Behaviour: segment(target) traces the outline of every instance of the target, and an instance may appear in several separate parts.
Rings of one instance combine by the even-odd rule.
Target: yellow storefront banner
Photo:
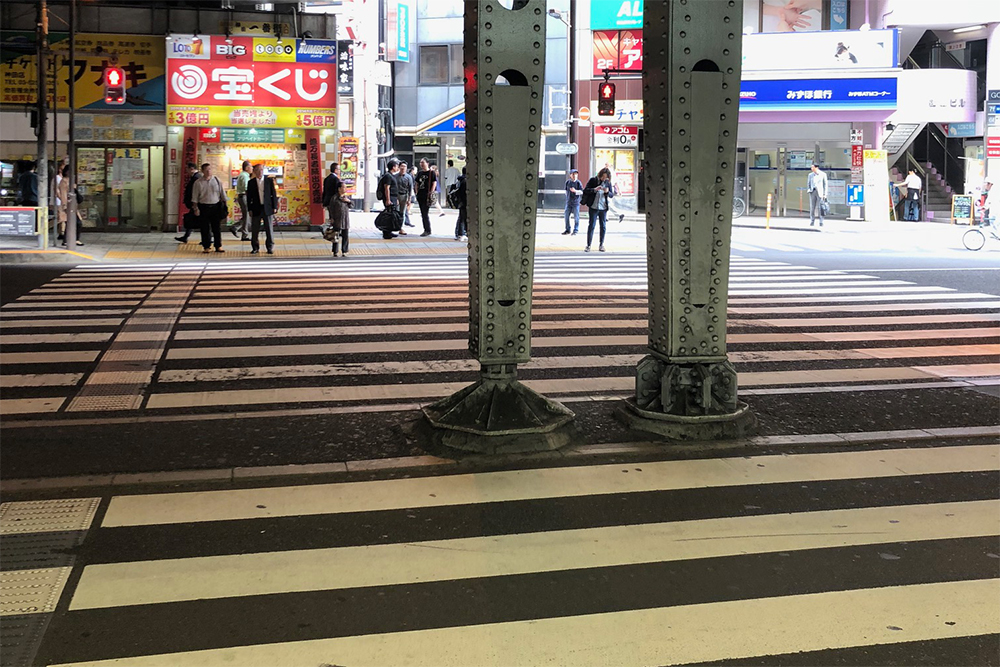
[[[69,63],[69,38],[67,33],[52,33],[49,39],[58,70],[57,93],[59,108],[68,108],[70,75],[75,79],[75,108],[125,110],[163,110],[165,97],[165,49],[163,36],[86,33],[77,33],[75,63]],[[37,59],[34,52],[34,33],[20,31],[1,31],[0,36],[0,105],[31,105],[36,103],[37,75]],[[103,70],[110,65],[121,67],[125,75],[127,98],[126,105],[108,106],[104,104]]]
[[[167,107],[168,125],[180,125],[192,127],[260,127],[291,128],[336,129],[336,112],[331,109],[264,108],[244,107],[194,106],[172,105]]]

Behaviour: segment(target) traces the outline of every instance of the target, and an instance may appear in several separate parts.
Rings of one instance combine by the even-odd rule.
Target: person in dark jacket
[[[263,165],[258,164],[253,167],[252,176],[247,187],[247,204],[250,210],[251,220],[251,254],[259,254],[259,233],[262,225],[264,226],[265,236],[265,243],[267,254],[273,254],[273,225],[272,218],[278,207],[278,201],[273,178],[263,175]]]
[[[330,172],[324,181],[322,192],[322,202],[324,207],[330,214],[330,219],[333,220],[333,211],[330,204],[339,197],[341,181],[336,173],[338,167],[337,163],[331,163],[329,168]]]
[[[420,236],[424,237],[431,235],[431,225],[429,217],[429,209],[433,203],[432,198],[436,190],[436,173],[430,169],[427,159],[421,159],[419,163],[420,167],[415,180],[416,195],[423,225],[423,231]]]
[[[198,225],[198,218],[193,212],[193,201],[192,199],[194,183],[201,178],[201,174],[196,164],[189,162],[187,165],[189,176],[184,192],[184,205],[187,210],[184,214],[182,219],[183,225],[183,234],[174,239],[181,243],[187,243],[192,232]]]
[[[457,186],[452,195],[452,203],[458,207],[458,216],[455,233],[455,240],[467,240],[468,234],[467,207],[467,198],[468,194],[467,185],[467,170],[463,166],[461,173],[456,182]]]
[[[22,173],[19,178],[19,198],[18,205],[26,207],[37,207],[39,195],[38,186],[37,163],[32,161],[27,164],[27,170]]]
[[[614,196],[615,192],[611,182],[611,174],[609,169],[603,168],[599,172],[597,176],[590,179],[585,188],[584,193],[589,211],[589,220],[585,252],[590,252],[596,223],[600,222],[600,243],[599,248],[600,252],[605,252],[606,218],[610,199]]]

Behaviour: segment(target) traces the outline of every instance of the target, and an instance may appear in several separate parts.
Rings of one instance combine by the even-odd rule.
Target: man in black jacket
[[[273,254],[273,228],[272,217],[277,210],[278,204],[274,182],[272,178],[263,175],[263,167],[260,163],[253,167],[252,176],[247,188],[247,202],[251,216],[251,254],[259,254],[259,234],[262,222],[265,230],[265,242],[267,254]]]
[[[202,177],[196,164],[189,162],[187,166],[189,173],[189,177],[184,192],[184,205],[187,209],[182,218],[183,226],[183,235],[174,238],[181,243],[187,243],[191,234],[198,225],[198,219],[193,212],[193,201],[192,199],[194,183]]]
[[[339,196],[339,192],[341,181],[336,173],[337,163],[331,163],[329,168],[330,172],[324,181],[322,192],[322,202],[323,206],[330,214],[333,221],[333,212],[331,209],[331,203]]]

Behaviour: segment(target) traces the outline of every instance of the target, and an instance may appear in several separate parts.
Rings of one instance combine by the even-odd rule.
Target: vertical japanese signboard
[[[386,46],[386,59],[392,61],[410,62],[409,47],[409,6],[405,0],[387,0],[385,12],[386,20],[385,42]]]
[[[889,180],[887,152],[883,150],[865,150],[863,155],[864,161],[864,174],[865,220],[869,222],[889,222],[892,205],[889,193]]]
[[[50,47],[55,55],[58,71],[57,86],[58,108],[68,109],[70,75],[75,79],[75,104],[77,109],[120,111],[155,111],[164,109],[164,38],[160,36],[89,33],[77,33],[76,38],[76,58],[71,67],[69,61],[69,38],[67,33],[50,33]],[[37,73],[34,32],[0,31],[0,105],[30,106],[36,103]],[[104,69],[109,66],[121,67],[125,78],[126,97],[124,105],[107,105],[104,101]]]
[[[359,139],[355,137],[340,137],[338,144],[338,150],[340,169],[340,178],[345,186],[345,193],[352,195],[357,193],[358,164],[359,158]]]
[[[335,41],[249,37],[175,36],[167,47],[167,125],[214,127],[336,128],[337,71],[336,67],[337,45]]]

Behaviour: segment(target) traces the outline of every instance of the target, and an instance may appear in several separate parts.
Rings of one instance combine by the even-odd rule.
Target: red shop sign
[[[285,107],[336,108],[336,85],[334,69],[325,63],[269,62],[167,59],[167,105]]]
[[[596,76],[603,75],[603,69],[615,69],[641,72],[643,61],[643,39],[641,30],[624,30],[622,31],[593,31],[594,70],[592,74]]]

